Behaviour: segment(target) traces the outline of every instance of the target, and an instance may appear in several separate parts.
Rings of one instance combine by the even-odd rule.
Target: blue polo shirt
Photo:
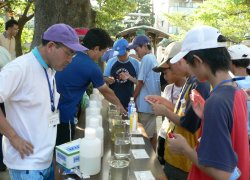
[[[102,73],[100,68],[88,55],[81,52],[78,52],[76,56],[73,58],[71,63],[62,71],[58,71],[56,74],[56,83],[58,92],[60,96],[58,107],[60,114],[60,122],[65,123],[69,122],[73,123],[78,111],[78,106],[81,100],[83,95],[90,83],[92,83],[94,88],[98,88],[104,85],[104,81]]]

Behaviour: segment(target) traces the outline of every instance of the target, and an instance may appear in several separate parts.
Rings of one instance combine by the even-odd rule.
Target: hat
[[[179,61],[180,60],[191,51],[205,49],[215,48],[222,47],[226,47],[226,43],[218,42],[218,38],[221,34],[218,29],[215,28],[210,26],[205,26],[203,25],[188,31],[183,41],[181,51],[169,61],[173,64]]]
[[[157,72],[161,72],[162,71],[166,68],[167,68],[167,64],[166,63],[177,54],[181,51],[181,42],[173,42],[169,44],[166,48],[164,52],[164,56],[162,61],[159,66],[153,68],[153,71]]]
[[[101,58],[102,61],[107,62],[108,62],[108,60],[115,56],[114,51],[113,49],[110,49],[106,51]]]
[[[120,56],[126,55],[124,54],[127,52],[128,42],[127,40],[122,38],[123,39],[119,39],[114,43],[113,48],[115,52],[114,54]]]
[[[83,46],[79,43],[79,39],[74,29],[68,25],[62,23],[60,24],[55,24],[51,26],[44,32],[43,37],[44,40],[52,41],[61,43],[63,44],[69,48],[75,51],[81,51],[88,50],[87,48]]]
[[[88,28],[75,28],[75,30],[77,34],[79,39],[83,39],[89,30]]]
[[[247,46],[240,44],[236,45],[234,45],[229,47],[228,50],[229,53],[231,57],[231,60],[237,60],[246,59],[250,59],[250,50]]]
[[[129,44],[128,49],[134,49],[140,45],[149,44],[150,44],[150,40],[149,37],[148,37],[145,35],[140,35],[136,36],[133,40],[131,44]]]

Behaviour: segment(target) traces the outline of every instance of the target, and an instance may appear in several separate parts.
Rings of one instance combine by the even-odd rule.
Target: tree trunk
[[[95,23],[94,24],[95,15],[95,11],[93,11],[91,7],[90,0],[35,0],[35,28],[33,40],[32,45],[32,47],[39,45],[41,42],[41,38],[44,31],[50,26],[57,23],[64,23],[69,25],[73,27],[93,27]]]

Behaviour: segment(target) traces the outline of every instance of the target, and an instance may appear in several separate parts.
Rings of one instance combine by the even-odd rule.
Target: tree
[[[41,37],[44,31],[50,26],[56,23],[64,23],[68,24],[73,27],[92,27],[94,26],[95,18],[95,12],[91,8],[90,0],[63,0],[65,1],[59,0],[48,1],[40,0],[36,0],[35,3],[35,27],[34,38],[32,43],[32,47],[38,45],[41,41]]]
[[[96,26],[105,29],[113,36],[119,32],[120,31],[125,29],[126,27],[124,23],[122,22],[124,18],[124,16],[136,9],[136,4],[134,0],[97,0],[98,6],[93,8],[95,9],[97,13],[96,18]]]
[[[25,33],[26,36],[23,36],[23,32],[25,24],[31,19],[34,17],[34,11],[33,0],[5,0],[3,4],[2,2],[0,8],[1,8],[1,12],[6,13],[8,17],[17,19],[19,27],[19,31],[15,38],[16,42],[16,55],[19,56],[23,54],[22,47],[23,42],[27,42],[27,39],[31,39],[33,34],[32,33],[30,34]],[[25,32],[31,32],[33,31],[29,31],[26,27]]]
[[[234,0],[207,0],[202,4],[195,10],[193,14],[187,14],[175,13],[166,15],[170,23],[180,28],[180,34],[176,36],[176,39],[180,39],[183,35],[185,33],[194,26],[201,24],[209,25],[218,28],[222,33],[222,34],[226,36],[234,42],[241,42],[245,36],[249,35],[250,29],[250,12],[249,8],[248,1]]]
[[[141,16],[143,17],[137,16],[131,16],[130,20],[134,20],[136,22],[129,23],[127,24],[127,28],[137,25],[138,26],[140,25],[153,26],[154,22],[154,18],[153,9],[152,5],[151,0],[138,0],[136,1],[137,5],[137,8],[131,13],[140,13],[150,15],[148,16]]]

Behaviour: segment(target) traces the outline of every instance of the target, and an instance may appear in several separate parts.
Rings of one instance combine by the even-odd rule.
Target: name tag
[[[49,127],[51,127],[55,126],[60,123],[59,118],[59,112],[57,109],[56,111],[52,113],[49,117]]]

